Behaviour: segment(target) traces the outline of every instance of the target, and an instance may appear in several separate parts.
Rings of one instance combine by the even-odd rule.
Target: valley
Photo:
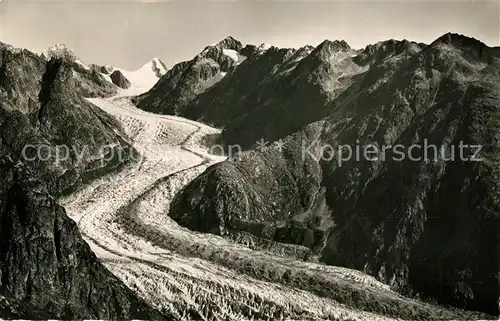
[[[83,237],[106,267],[136,293],[160,311],[167,311],[181,320],[219,320],[223,319],[242,320],[264,319],[319,320],[392,320],[401,319],[442,320],[452,318],[468,318],[473,316],[466,311],[449,310],[406,298],[390,290],[388,286],[358,271],[310,262],[297,261],[292,258],[265,251],[255,251],[217,235],[197,233],[180,226],[168,216],[170,204],[176,193],[212,165],[225,160],[225,157],[209,155],[209,147],[203,144],[204,136],[220,134],[219,130],[177,116],[155,115],[136,108],[131,102],[126,89],[114,97],[87,99],[92,103],[116,118],[129,138],[132,146],[140,153],[140,157],[120,171],[97,179],[79,191],[61,199],[60,203],[65,207],[69,216],[76,222]],[[132,93],[141,89],[131,88]]]

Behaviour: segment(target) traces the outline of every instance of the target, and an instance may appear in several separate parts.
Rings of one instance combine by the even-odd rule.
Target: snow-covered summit
[[[155,57],[137,69],[132,71],[112,66],[106,66],[114,71],[118,71],[129,81],[131,85],[128,89],[122,91],[121,96],[133,96],[141,94],[150,90],[158,81],[161,77],[167,73],[167,69],[165,65],[159,58]],[[108,81],[113,82],[108,75],[102,74]]]
[[[140,69],[144,69],[151,70],[155,73],[158,78],[166,74],[167,70],[167,68],[165,65],[159,58],[155,57],[141,67]]]

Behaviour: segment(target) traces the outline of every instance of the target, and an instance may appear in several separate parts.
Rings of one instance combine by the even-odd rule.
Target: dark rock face
[[[116,70],[111,73],[110,77],[113,83],[119,87],[125,89],[129,88],[131,85],[130,81],[118,70]]]
[[[100,74],[100,72],[76,62],[62,59],[66,63],[71,66],[72,72],[72,77],[75,83],[75,89],[80,96],[87,97],[108,97],[114,95],[116,92],[116,88]],[[57,60],[61,58],[53,58]]]
[[[147,305],[144,301],[137,298],[134,293],[118,280],[100,264],[88,245],[83,241],[75,223],[66,216],[64,209],[55,202],[54,198],[49,195],[42,181],[33,178],[34,174],[10,163],[8,159],[2,158],[0,166],[1,179],[0,202],[0,266],[1,278],[0,293],[12,302],[18,302],[27,308],[4,317],[75,319],[166,319],[162,315]]]
[[[500,203],[499,187],[500,159],[500,117],[500,49],[488,47],[476,40],[449,33],[425,48],[420,44],[390,41],[367,47],[355,57],[348,58],[354,65],[371,67],[354,75],[325,106],[328,111],[322,120],[310,124],[283,139],[283,149],[275,144],[257,151],[244,152],[210,168],[178,194],[171,206],[170,216],[190,229],[227,235],[243,232],[271,240],[310,247],[326,264],[346,266],[362,270],[386,282],[399,291],[431,297],[442,303],[498,315]],[[227,126],[235,142],[247,143],[247,137],[236,133],[250,133],[248,124],[255,124],[255,131],[267,138],[280,137],[265,128],[285,126],[285,131],[295,129],[286,119],[302,116],[304,111],[317,109],[303,101],[303,105],[273,118],[260,117],[261,124],[244,121]],[[322,44],[303,60],[322,61],[345,44],[339,42]],[[470,147],[460,154],[460,145],[482,146],[478,161],[470,160],[476,149]],[[303,78],[315,72],[310,62],[295,67],[297,73],[304,67]],[[376,146],[377,157],[363,155],[366,145]],[[349,157],[339,151],[339,146],[351,146],[354,156]],[[328,79],[334,70],[316,73],[317,79]],[[271,99],[282,102],[291,93]],[[360,147],[361,156],[356,156],[356,146]],[[270,115],[271,109],[259,115]],[[390,147],[381,153],[383,146]]]
[[[248,95],[251,95],[259,86],[260,82],[266,79],[274,69],[276,65],[280,65],[294,53],[294,49],[279,49],[275,47],[259,54],[254,48],[253,54],[232,72],[218,83],[188,103],[180,113],[184,117],[201,121],[211,124],[217,127],[222,127],[238,119],[247,112],[255,107],[255,105],[245,104]]]
[[[0,43],[0,85],[2,86],[0,94],[3,102],[10,109],[16,109],[23,113],[29,114],[36,110],[36,104],[40,90],[40,82],[45,71],[46,61],[42,58],[26,50],[16,49],[4,44]],[[23,69],[23,73],[18,71]]]
[[[285,242],[306,245],[301,242],[290,242],[290,240],[275,238],[278,229],[285,229],[282,225],[286,225],[293,213],[303,212],[312,205],[320,189],[321,171],[319,164],[311,159],[302,162],[299,144],[283,153],[279,153],[272,147],[264,152],[258,151],[251,151],[240,154],[223,163],[212,166],[202,175],[189,185],[183,193],[176,197],[171,207],[171,216],[179,222],[193,229],[205,232],[211,232],[224,235],[233,230],[240,230],[250,232],[257,236]],[[314,134],[315,131],[313,127],[309,133],[299,134],[304,138],[309,134]],[[198,193],[202,187],[205,193]],[[296,144],[291,139],[289,144]]]
[[[108,75],[112,73],[113,71],[113,67],[109,66],[102,66],[94,64],[89,65],[89,66],[92,71],[96,71],[97,72]]]
[[[116,121],[80,96],[78,81],[74,77],[74,65],[63,58],[47,60],[26,50],[18,50],[2,44],[0,50],[2,56],[0,70],[0,302],[0,314],[1,318],[47,319],[165,319],[163,315],[151,308],[99,263],[87,244],[82,239],[74,222],[67,217],[63,208],[57,204],[54,198],[78,188],[82,184],[111,171],[127,162],[133,149],[126,141]],[[45,147],[37,152],[39,146]]]
[[[224,142],[228,144],[238,144],[245,148],[252,148],[259,139],[274,140],[300,130],[303,126],[328,116],[332,110],[331,102],[336,101],[339,96],[356,81],[356,76],[367,69],[371,61],[355,60],[356,52],[350,48],[348,44],[342,41],[327,41],[314,48],[309,45],[298,50],[273,48],[262,50],[253,46],[240,50],[252,52],[247,59],[233,71],[215,85],[202,92],[195,98],[189,97],[175,110],[167,106],[176,106],[170,100],[172,96],[167,95],[165,90],[160,92],[165,96],[152,92],[144,94],[143,97],[150,97],[139,104],[139,108],[153,108],[145,106],[164,106],[161,111],[150,109],[150,111],[171,114],[177,114],[188,118],[202,121],[224,129],[222,136]],[[216,53],[220,47],[207,47],[204,52],[219,57]],[[181,94],[182,100],[186,96]]]
[[[163,114],[182,114],[182,110],[190,101],[222,79],[224,78],[225,73],[231,73],[243,59],[242,52],[248,53],[252,53],[252,49],[247,47],[243,48],[242,44],[230,36],[217,44],[207,47],[199,54],[190,61],[182,62],[176,65],[166,73],[150,91],[135,98],[135,102],[138,107],[147,111]],[[236,61],[234,56],[238,57],[238,61]]]

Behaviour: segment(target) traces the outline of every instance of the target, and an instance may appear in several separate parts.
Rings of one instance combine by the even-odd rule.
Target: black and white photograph
[[[446,321],[500,320],[500,0],[210,0],[0,0],[0,320],[347,321]]]

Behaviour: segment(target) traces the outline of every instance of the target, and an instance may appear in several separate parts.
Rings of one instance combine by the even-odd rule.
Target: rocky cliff
[[[21,165],[12,163],[10,157],[2,156],[0,166],[1,185],[0,196],[0,272],[1,276],[0,293],[7,301],[7,307],[11,311],[1,317],[32,319],[165,319],[163,315],[151,308],[100,264],[88,245],[83,241],[75,223],[67,217],[65,211],[47,191],[44,182],[36,178],[36,173],[28,170]]]

